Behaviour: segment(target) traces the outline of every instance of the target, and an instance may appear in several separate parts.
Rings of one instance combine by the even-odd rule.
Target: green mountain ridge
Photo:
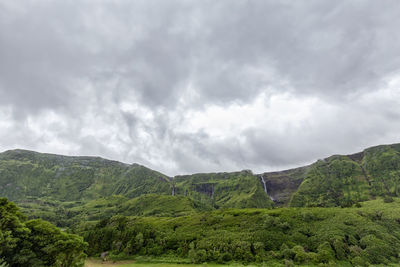
[[[373,199],[377,197],[394,197],[400,195],[400,145],[398,144],[377,146],[366,149],[362,152],[346,156],[336,155],[330,157],[319,161],[311,165],[298,189],[292,196],[289,205],[298,207],[309,206],[333,207],[334,206],[350,206],[356,203]]]
[[[134,164],[130,165],[97,157],[73,157],[50,154],[45,154],[23,150],[11,150],[0,154],[0,194],[14,201],[30,197],[38,198],[43,197],[47,197],[55,200],[66,201],[88,200],[100,197],[120,194],[128,196],[132,198],[148,193],[166,193],[169,189],[169,178],[161,173],[152,170],[138,164]]]
[[[123,215],[138,215],[142,212],[156,216],[161,215],[177,216],[193,211],[189,208],[181,210],[170,210],[165,213],[163,207],[164,203],[154,196],[163,196],[170,201],[171,197],[177,197],[173,201],[175,206],[186,206],[190,201],[205,210],[235,208],[271,208],[275,206],[318,207],[349,206],[378,197],[388,198],[398,196],[400,192],[400,144],[391,144],[372,147],[351,155],[335,155],[306,166],[282,171],[253,174],[249,169],[237,172],[203,173],[171,177],[137,164],[127,164],[98,157],[75,157],[47,154],[24,150],[10,150],[0,154],[0,196],[8,198],[18,204],[30,218],[43,218],[64,227],[79,223],[79,220],[95,221],[122,212],[118,199],[135,206],[141,203],[153,204],[148,199],[153,198],[154,205],[162,206],[143,210],[126,207]],[[99,204],[107,199],[107,210]],[[90,214],[84,214],[88,210],[94,211]],[[150,195],[146,202],[145,195]],[[113,211],[108,214],[105,210]],[[98,203],[91,206],[90,203]]]
[[[126,164],[97,157],[72,157],[41,153],[23,150],[11,150],[0,154],[0,196],[6,197],[17,203],[30,218],[38,218],[45,219],[62,227],[67,227],[77,224],[82,220],[96,221],[106,216],[114,215],[120,212],[127,215],[138,215],[141,211],[145,214],[178,216],[198,209],[205,210],[224,208],[270,208],[273,204],[256,177],[250,171],[244,171],[231,173],[199,174],[177,177],[170,177],[137,164]],[[110,200],[125,199],[125,206],[129,204],[134,205],[145,202],[149,205],[162,205],[150,211],[137,209],[132,207],[125,207],[125,213],[121,208],[118,201]],[[168,202],[173,202],[176,207],[182,206],[187,208],[181,210],[165,210]],[[90,203],[100,203],[107,199],[107,209],[96,204],[90,207]],[[196,208],[192,209],[188,208],[188,203],[195,203]],[[163,196],[164,202],[157,201]],[[148,201],[151,197],[154,203]],[[106,210],[113,211],[107,214]]]

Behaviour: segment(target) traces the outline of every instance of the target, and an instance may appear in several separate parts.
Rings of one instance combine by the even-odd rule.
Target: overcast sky
[[[17,1],[0,0],[0,151],[17,148],[69,155],[94,155],[130,163],[136,162],[170,175],[190,173],[250,169],[261,172],[300,166],[330,155],[353,153],[372,145],[400,142],[400,1],[346,1],[319,0],[295,1],[186,0],[104,1]]]

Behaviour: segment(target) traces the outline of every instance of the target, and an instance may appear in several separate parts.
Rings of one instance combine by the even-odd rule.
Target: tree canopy
[[[5,266],[34,267],[45,266],[74,267],[83,266],[85,257],[84,251],[87,245],[80,236],[64,232],[50,223],[39,219],[27,221],[25,217],[20,212],[18,207],[13,203],[4,198],[0,198],[0,266]]]

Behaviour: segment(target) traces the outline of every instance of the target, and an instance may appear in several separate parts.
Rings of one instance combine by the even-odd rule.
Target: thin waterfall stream
[[[263,182],[263,187],[265,192],[270,198],[272,201],[276,201],[275,200],[272,196],[268,194],[267,185],[266,187],[266,182],[263,176],[260,176],[261,180],[262,184]]]

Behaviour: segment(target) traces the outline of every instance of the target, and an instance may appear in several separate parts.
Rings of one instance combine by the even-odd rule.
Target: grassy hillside
[[[0,195],[4,196],[14,201],[18,201],[31,198],[35,199],[45,197],[49,199],[61,201],[82,201],[95,199],[101,197],[113,195],[124,195],[130,198],[136,197],[148,193],[156,193],[163,194],[171,192],[168,177],[160,173],[136,164],[130,165],[94,157],[71,157],[48,154],[43,154],[29,151],[17,150],[4,152],[0,154]]]
[[[273,203],[265,192],[259,178],[248,171],[232,173],[199,174],[188,176],[179,176],[172,179],[160,173],[137,164],[130,165],[95,157],[72,157],[40,153],[22,150],[12,150],[0,154],[0,195],[18,203],[30,218],[40,218],[48,220],[62,227],[71,226],[81,219],[90,220],[100,219],[118,212],[129,215],[148,214],[168,215],[185,213],[192,209],[228,208],[271,207]],[[154,195],[135,199],[150,194]]]
[[[0,196],[5,197],[19,204],[30,218],[42,218],[53,222],[61,226],[66,226],[62,222],[70,218],[76,213],[73,207],[79,207],[90,201],[114,195],[121,195],[129,199],[146,194],[156,193],[160,195],[170,194],[170,182],[167,176],[137,164],[130,165],[95,157],[71,157],[49,154],[45,154],[22,150],[12,150],[0,154]]]
[[[126,215],[141,215],[174,216],[188,214],[194,210],[238,208],[270,208],[274,206],[313,207],[349,207],[357,203],[382,197],[389,203],[392,197],[400,196],[400,145],[384,145],[367,149],[360,153],[344,156],[333,156],[304,167],[283,171],[255,175],[250,171],[226,173],[207,173],[179,176],[172,178],[137,164],[130,165],[94,157],[71,157],[17,150],[0,153],[0,195],[18,203],[30,218],[40,218],[48,220],[62,227],[70,227],[82,220],[95,221],[120,213]]]
[[[400,145],[383,145],[364,150],[362,153],[346,156],[333,156],[315,163],[311,165],[296,193],[293,194],[290,205],[298,207],[309,206],[319,206],[323,207],[340,206],[350,206],[358,202],[364,201],[378,197],[385,197],[388,202],[391,197],[400,195]]]
[[[69,211],[73,215],[66,219],[66,225],[75,226],[83,223],[94,222],[116,215],[135,216],[146,216],[169,217],[186,216],[191,215],[197,212],[212,210],[212,208],[201,203],[184,196],[175,196],[149,194],[131,199],[121,196],[114,196],[93,200],[81,206],[77,206],[70,209]]]

